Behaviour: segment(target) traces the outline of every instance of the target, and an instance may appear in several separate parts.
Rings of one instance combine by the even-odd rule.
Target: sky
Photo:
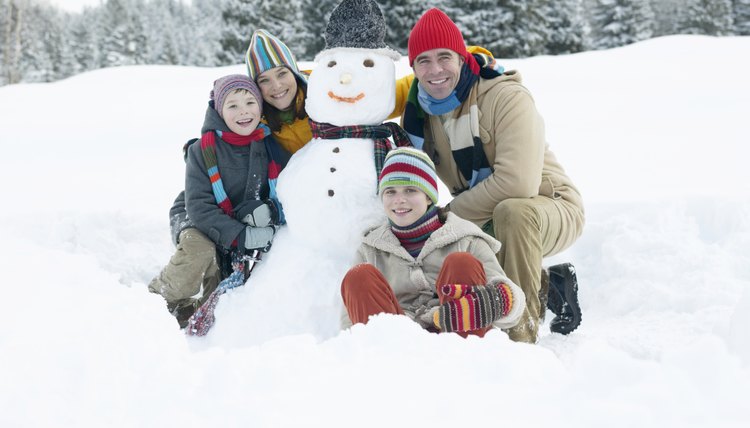
[[[574,246],[544,263],[572,262],[577,268],[583,324],[568,337],[548,332],[549,312],[538,345],[512,343],[503,331],[492,331],[484,339],[429,334],[404,317],[382,315],[346,331],[331,331],[330,319],[341,308],[321,295],[334,295],[340,279],[324,275],[348,267],[341,260],[304,256],[302,241],[291,225],[279,233],[278,242],[245,286],[223,295],[217,307],[215,328],[204,338],[187,338],[166,310],[162,299],[145,288],[174,252],[168,229],[168,208],[185,183],[182,144],[199,133],[211,83],[220,75],[245,72],[242,64],[214,69],[173,66],[133,66],[92,71],[54,83],[10,85],[0,88],[0,147],[4,158],[0,181],[5,209],[0,210],[0,269],[3,273],[0,342],[0,427],[161,427],[432,426],[495,424],[531,427],[706,427],[746,426],[746,397],[750,395],[750,211],[746,114],[750,109],[750,64],[737,60],[737,52],[750,51],[749,37],[671,36],[604,51],[501,61],[506,68],[519,70],[545,120],[549,145],[584,196],[587,220],[584,234]],[[309,197],[290,185],[285,192],[280,178],[279,195],[298,202]],[[316,228],[292,202],[289,207],[301,228]],[[409,72],[405,58],[397,64],[396,75]],[[275,282],[272,266],[285,265]],[[331,222],[350,222],[334,211]],[[441,186],[441,204],[451,200]]]

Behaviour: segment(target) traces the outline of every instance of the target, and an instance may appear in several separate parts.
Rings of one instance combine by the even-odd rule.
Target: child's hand
[[[272,211],[267,203],[260,201],[247,201],[242,203],[238,206],[236,211],[238,219],[249,226],[260,227],[265,227],[271,225],[273,220]]]
[[[269,251],[275,233],[275,229],[273,226],[261,227],[255,227],[249,226],[245,228],[245,235],[243,244],[246,250],[256,250]]]
[[[434,325],[444,332],[465,332],[472,331],[487,327],[500,318],[508,314],[512,305],[512,295],[508,286],[502,283],[497,285],[480,285],[474,286],[459,284],[448,284],[440,288],[438,292],[443,302],[434,314]]]

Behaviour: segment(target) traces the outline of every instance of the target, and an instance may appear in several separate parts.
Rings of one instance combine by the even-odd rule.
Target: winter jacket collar
[[[399,257],[407,261],[419,263],[431,253],[449,245],[465,237],[471,236],[485,240],[493,252],[497,253],[501,246],[500,242],[485,233],[479,228],[471,223],[463,221],[454,214],[449,212],[445,224],[430,236],[416,259],[409,254],[392,232],[390,224],[381,225],[366,232],[362,240],[363,244]]]

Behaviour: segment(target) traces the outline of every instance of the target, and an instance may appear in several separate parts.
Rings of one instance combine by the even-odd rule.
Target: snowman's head
[[[338,126],[365,125],[380,125],[392,112],[395,105],[395,65],[392,54],[384,49],[338,48],[323,51],[316,57],[317,65],[308,79],[306,110],[310,118],[317,122],[329,123]]]

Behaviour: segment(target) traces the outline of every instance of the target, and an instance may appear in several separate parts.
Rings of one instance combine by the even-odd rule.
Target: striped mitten
[[[439,310],[434,313],[434,325],[443,332],[469,332],[490,326],[495,321],[508,314],[512,306],[513,298],[510,288],[504,282],[496,285],[480,285],[448,284],[441,287],[439,291],[444,298],[440,300],[451,299],[440,305]]]

